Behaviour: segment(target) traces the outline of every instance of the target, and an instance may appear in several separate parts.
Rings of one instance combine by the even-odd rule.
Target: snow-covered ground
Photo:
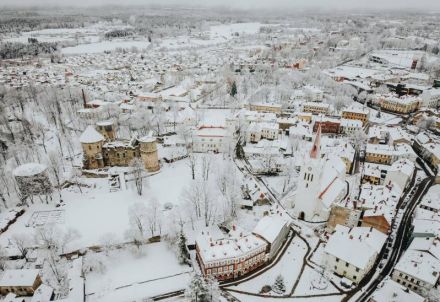
[[[235,293],[231,293],[232,295],[238,299],[243,302],[278,302],[282,301],[289,302],[340,302],[342,298],[342,296],[324,296],[304,298],[293,297],[291,298],[281,298],[283,299],[278,298],[262,297],[251,296],[243,294]]]
[[[106,51],[112,51],[118,48],[129,49],[135,47],[140,50],[148,48],[150,44],[148,41],[126,40],[113,40],[111,41],[105,41],[86,44],[80,44],[76,46],[63,48],[61,51],[64,54],[68,55],[75,54],[98,53]]]
[[[330,282],[325,276],[313,269],[307,266],[304,271],[299,282],[297,287],[293,295],[310,295],[319,294],[338,293],[338,291]]]
[[[127,189],[114,192],[110,192],[107,179],[85,179],[93,188],[85,189],[80,193],[76,187],[63,190],[62,194],[64,202],[63,206],[56,208],[52,205],[43,204],[37,201],[26,209],[26,213],[17,220],[0,238],[0,245],[7,246],[10,238],[17,234],[27,234],[33,237],[35,230],[31,225],[37,225],[42,227],[47,219],[46,214],[55,211],[62,211],[61,219],[56,220],[56,215],[50,215],[52,223],[56,223],[56,227],[65,231],[72,229],[79,233],[79,237],[69,243],[65,250],[74,250],[101,244],[103,236],[111,234],[115,243],[127,241],[124,234],[129,227],[129,217],[128,212],[130,207],[137,203],[148,204],[152,199],[156,199],[162,206],[170,203],[183,214],[188,212],[185,202],[184,191],[189,190],[192,182],[191,171],[187,158],[170,164],[164,164],[160,172],[147,178],[142,197],[137,194],[133,182],[127,183]],[[211,171],[220,171],[225,162],[222,154],[209,155],[211,162]],[[212,194],[219,197],[216,175],[209,177],[209,182]],[[165,217],[162,232],[166,234],[168,223],[167,216],[169,212],[161,208]],[[200,175],[200,166],[196,171],[196,175]],[[198,153],[199,157],[204,156]]]
[[[122,250],[112,251],[105,259],[106,268],[104,273],[94,272],[87,275],[86,280],[86,294],[88,302],[103,301],[124,301],[127,299],[139,299],[158,295],[186,288],[189,281],[192,268],[180,265],[175,255],[165,243],[159,243],[149,244],[143,247],[143,255],[136,256],[126,250]]]

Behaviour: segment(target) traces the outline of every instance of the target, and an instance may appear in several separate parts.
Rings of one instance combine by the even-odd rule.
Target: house
[[[282,105],[277,103],[269,103],[255,102],[250,104],[249,105],[249,109],[252,111],[265,112],[270,113],[281,114],[282,110]]]
[[[344,119],[357,120],[361,121],[363,126],[368,122],[369,118],[369,110],[366,108],[355,106],[350,106],[350,107],[343,110],[342,113],[342,118]]]
[[[414,162],[407,159],[402,159],[393,163],[389,169],[386,175],[384,183],[387,186],[395,186],[396,189],[402,192],[409,184],[412,178],[415,171],[415,167]]]
[[[326,230],[332,233],[337,225],[342,225],[350,228],[358,226],[361,217],[362,211],[357,208],[357,201],[353,200],[354,201],[347,200],[347,201],[336,204],[331,207],[330,215],[328,220],[326,224]]]
[[[426,302],[425,298],[410,290],[406,287],[396,282],[391,279],[387,279],[381,283],[373,294],[367,302],[389,302],[393,301],[398,302]]]
[[[361,131],[362,129],[362,121],[355,119],[341,119],[340,122],[340,133],[342,133],[348,135],[355,133],[357,131]]]
[[[390,165],[395,159],[395,148],[391,146],[387,145],[367,144],[366,151],[366,155],[365,159],[367,162],[374,163]]]
[[[267,242],[268,246],[268,255],[269,259],[273,259],[277,254],[280,248],[286,239],[289,232],[289,225],[285,217],[283,217],[281,213],[272,215],[269,216],[265,216],[261,219],[253,230],[253,234],[261,238]]]
[[[339,225],[337,225],[334,232],[330,237],[324,248],[324,255],[327,268],[338,276],[342,276],[351,280],[357,283],[368,273],[373,266],[386,240],[387,236],[373,228],[359,227],[350,228]]]
[[[340,130],[340,124],[341,124],[340,120],[336,119],[326,118],[322,118],[319,120],[315,121],[313,128],[313,132],[317,132],[318,127],[322,127],[321,128],[322,133],[327,134],[339,134]]]
[[[263,122],[259,123],[255,122],[251,122],[248,128],[247,133],[247,138],[248,142],[256,143],[263,139],[273,140],[278,138],[279,130],[279,126],[277,123]]]
[[[224,152],[228,150],[229,139],[229,135],[227,129],[221,126],[201,126],[193,132],[193,138],[192,136],[193,144],[193,152],[200,152],[204,153],[209,152],[219,153],[220,152]]]
[[[381,97],[376,101],[381,109],[392,112],[396,113],[405,114],[411,113],[417,110],[421,103],[421,99],[417,97],[411,96],[398,97],[391,95],[387,95]]]
[[[435,287],[439,284],[440,270],[440,260],[428,252],[411,249],[411,246],[404,254],[394,268],[392,275],[392,279],[398,283],[418,293],[422,292],[425,290],[429,290]]]
[[[19,296],[32,296],[36,290],[42,283],[39,273],[39,270],[33,269],[15,269],[13,270],[5,270],[2,275],[0,281],[0,295],[6,295],[9,293],[13,293]]]
[[[315,114],[328,114],[330,110],[330,105],[326,103],[309,102],[305,102],[304,104],[303,102],[303,112],[307,112]]]
[[[423,198],[419,206],[422,209],[435,213],[440,213],[440,185],[437,184],[430,187],[427,193]]]

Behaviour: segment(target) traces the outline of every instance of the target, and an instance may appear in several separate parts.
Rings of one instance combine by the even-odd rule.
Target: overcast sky
[[[440,10],[440,0],[179,0],[88,0],[0,0],[0,5],[45,5],[49,4],[60,5],[99,5],[114,4],[121,5],[126,4],[128,5],[133,4],[137,5],[142,4],[158,4],[169,5],[178,4],[183,5],[187,4],[192,5],[203,5],[226,6],[236,8],[291,8],[289,9],[302,8],[319,7],[323,9],[378,9],[405,9],[414,8],[431,12]]]

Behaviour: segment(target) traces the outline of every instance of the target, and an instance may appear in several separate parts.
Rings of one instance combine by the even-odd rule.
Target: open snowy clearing
[[[293,295],[306,295],[319,294],[338,293],[338,290],[327,280],[325,276],[321,276],[321,274],[315,270],[307,266],[302,274],[301,279]]]
[[[135,47],[139,49],[146,49],[151,44],[147,41],[125,40],[114,40],[112,41],[105,41],[87,44],[82,44],[72,47],[67,47],[62,49],[61,52],[66,55],[79,54],[94,53],[98,53],[106,51],[112,51],[118,48],[128,49],[129,48]]]
[[[143,298],[161,294],[175,290],[184,289],[189,281],[192,268],[185,266],[179,264],[175,254],[169,248],[166,243],[161,242],[159,243],[149,244],[143,247],[143,255],[139,256],[135,256],[127,250],[123,251],[112,251],[108,256],[104,256],[104,261],[106,265],[106,271],[103,273],[94,272],[86,276],[86,289],[87,301],[119,301],[130,298]]]
[[[138,196],[133,182],[127,183],[127,189],[110,193],[108,179],[85,179],[94,189],[85,189],[82,194],[74,187],[62,191],[64,203],[60,208],[56,208],[51,204],[43,204],[38,201],[27,208],[25,214],[18,219],[0,238],[0,245],[7,246],[10,238],[17,234],[27,234],[33,237],[35,230],[32,225],[42,226],[51,221],[61,230],[73,229],[79,233],[79,238],[73,240],[66,246],[66,252],[101,244],[103,236],[111,234],[114,243],[127,242],[124,234],[129,228],[129,217],[128,212],[130,207],[139,202],[147,205],[152,199],[156,199],[162,206],[169,203],[175,207],[181,209],[183,214],[188,213],[188,209],[185,205],[184,191],[189,190],[192,182],[191,170],[188,164],[188,158],[171,164],[163,164],[160,172],[147,178],[145,182],[143,196]],[[208,155],[211,161],[211,171],[221,171],[224,162],[222,154],[215,155]],[[218,187],[216,183],[217,179],[214,175],[208,179],[213,196],[219,196]],[[48,218],[40,211],[49,211],[48,214],[55,210],[60,210],[64,211],[62,219],[56,219],[57,215]],[[169,212],[161,208],[165,217],[163,223],[162,234],[167,232],[168,221],[166,218]],[[196,170],[196,177],[200,177],[201,173],[199,166]],[[196,154],[199,159],[204,155]]]

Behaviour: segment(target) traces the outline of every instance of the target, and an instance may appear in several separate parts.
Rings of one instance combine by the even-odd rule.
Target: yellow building
[[[252,103],[250,104],[249,105],[249,109],[253,111],[264,112],[270,113],[281,114],[282,110],[282,108],[281,104],[271,103]]]
[[[364,126],[368,121],[369,117],[369,113],[368,109],[358,108],[352,107],[350,108],[344,109],[342,113],[342,118],[347,119],[355,120],[359,120],[362,121],[362,125]]]
[[[10,293],[14,293],[18,296],[32,296],[37,288],[42,284],[41,279],[39,275],[39,270],[35,269],[15,269],[11,270],[5,270],[2,275],[0,279],[0,295],[5,296]]]
[[[392,146],[387,145],[371,144],[367,144],[365,160],[367,162],[390,165],[394,160],[395,150]]]
[[[308,112],[316,114],[327,114],[329,113],[330,105],[325,103],[311,102],[306,102],[304,103],[303,104],[303,110],[304,112]]]
[[[397,113],[406,114],[411,113],[417,110],[420,106],[421,100],[417,98],[412,96],[408,96],[400,98],[393,96],[385,96],[380,98],[378,102],[381,109],[388,111]]]

